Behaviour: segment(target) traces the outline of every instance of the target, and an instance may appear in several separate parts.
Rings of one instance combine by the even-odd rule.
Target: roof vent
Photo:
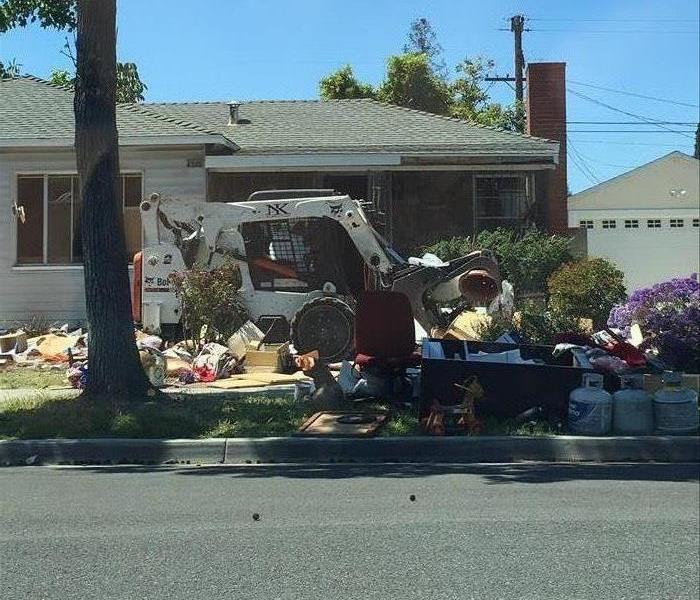
[[[239,114],[240,102],[234,101],[228,102],[229,110],[229,125],[233,125],[239,123]]]

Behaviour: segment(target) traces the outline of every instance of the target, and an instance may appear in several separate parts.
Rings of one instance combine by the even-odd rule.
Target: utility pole
[[[523,82],[524,60],[522,49],[522,34],[524,30],[525,18],[523,15],[516,15],[510,18],[511,24],[511,30],[514,35],[514,56],[515,78],[515,84],[516,100],[523,102]]]
[[[503,31],[511,31],[514,35],[514,62],[515,76],[511,78],[508,74],[504,77],[485,77],[485,81],[515,82],[515,90],[516,100],[522,102],[524,98],[524,69],[525,65],[524,56],[522,50],[522,33],[529,30],[524,26],[526,18],[522,15],[515,15],[510,18],[511,25],[510,29],[500,29]]]

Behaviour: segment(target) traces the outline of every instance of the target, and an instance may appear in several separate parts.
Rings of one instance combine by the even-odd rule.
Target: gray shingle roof
[[[551,162],[558,149],[556,142],[473,124],[465,121],[387,104],[368,99],[323,101],[255,101],[241,103],[239,110],[239,123],[229,126],[229,105],[223,102],[118,104],[117,121],[121,144],[147,139],[152,143],[182,143],[186,139],[203,143],[225,143],[242,154],[289,153],[358,153],[389,152],[475,156],[514,156],[528,159],[545,158]],[[55,145],[59,140],[71,144],[74,136],[73,95],[71,90],[30,76],[0,80],[0,145],[16,145],[24,141],[33,145]]]
[[[0,79],[0,146],[11,141],[19,143],[25,140],[35,145],[44,141],[57,143],[63,139],[72,142],[74,135],[73,94],[71,90],[31,76],[9,79]],[[167,143],[168,139],[201,138],[203,143],[214,136],[224,141],[219,133],[209,131],[199,125],[180,123],[169,116],[154,112],[140,105],[123,104],[117,106],[117,125],[121,141],[128,139],[163,138],[161,143]]]
[[[238,145],[242,153],[371,152],[387,152],[454,153],[474,155],[509,155],[550,156],[558,147],[556,142],[473,124],[457,119],[391,105],[368,99],[322,101],[256,101],[241,103],[239,110],[239,119],[250,122],[229,126],[229,109],[227,103],[219,102],[184,103],[154,103],[145,105],[152,110],[174,118],[195,122],[211,130],[221,132]]]

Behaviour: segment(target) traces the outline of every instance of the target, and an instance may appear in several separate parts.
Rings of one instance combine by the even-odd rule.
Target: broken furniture
[[[361,376],[367,381],[367,392],[381,397],[391,396],[403,382],[407,368],[420,365],[421,355],[415,351],[415,338],[413,314],[408,298],[403,293],[384,291],[367,291],[360,296],[355,323],[355,342],[356,352],[355,363],[360,369]]]
[[[556,357],[552,355],[553,347],[441,339],[425,339],[422,344],[420,417],[425,418],[429,415],[432,404],[436,399],[441,405],[452,406],[459,405],[463,398],[463,391],[456,387],[470,377],[475,377],[484,391],[484,400],[476,402],[476,412],[479,417],[492,416],[502,418],[511,418],[533,407],[541,407],[545,416],[562,419],[566,418],[569,393],[578,386],[583,372],[594,372],[593,369],[575,366],[571,353],[562,354]],[[612,375],[606,375],[606,389],[614,388],[616,384]]]

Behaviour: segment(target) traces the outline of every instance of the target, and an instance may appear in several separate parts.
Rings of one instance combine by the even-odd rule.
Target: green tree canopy
[[[72,31],[76,30],[76,0],[0,0],[0,33],[36,22],[43,28],[54,28],[59,30]],[[144,93],[148,88],[140,79],[137,67],[134,63],[117,63],[117,102],[139,102],[144,100]],[[66,86],[73,86],[75,77],[65,70],[56,69],[51,72],[50,82]],[[6,65],[0,62],[0,77],[16,77],[20,74],[18,65],[13,61]]]
[[[376,92],[370,84],[361,83],[355,76],[353,69],[350,65],[346,65],[337,71],[321,79],[320,84],[320,93],[322,98],[327,99],[345,99],[372,98],[376,97]]]
[[[116,101],[122,103],[127,103],[142,102],[144,99],[143,93],[148,87],[140,80],[137,66],[133,63],[117,63],[117,76]],[[49,77],[49,81],[54,84],[69,87],[75,86],[75,77],[70,74],[67,70],[59,69],[54,69]]]
[[[451,116],[481,124],[514,131],[524,131],[524,110],[521,103],[505,105],[491,101],[485,83],[485,77],[488,71],[494,67],[494,61],[480,57],[474,59],[466,58],[455,67],[455,77],[449,78],[442,56],[442,49],[428,20],[420,17],[411,24],[404,53],[388,57],[385,77],[377,87],[357,79],[351,66],[347,65],[320,80],[320,97],[326,99],[371,98],[406,107]]]
[[[428,56],[422,53],[407,53],[390,57],[388,61],[386,78],[377,91],[377,99],[389,103],[439,114],[449,114],[452,101],[450,85],[436,74],[430,64]]]

